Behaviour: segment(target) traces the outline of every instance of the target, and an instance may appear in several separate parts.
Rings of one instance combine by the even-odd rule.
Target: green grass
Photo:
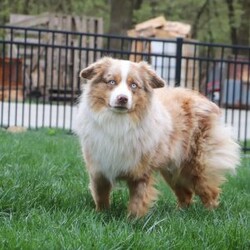
[[[177,210],[175,198],[164,183],[160,181],[158,187],[161,192],[159,200],[146,217],[138,220],[127,218],[126,205],[128,198],[128,192],[124,185],[118,185],[112,195],[112,209],[103,213],[95,213],[94,205],[88,189],[88,178],[82,162],[81,154],[77,139],[73,136],[58,130],[48,130],[47,129],[19,134],[11,134],[0,130],[0,249],[179,249],[250,249],[250,158],[244,159],[236,177],[230,177],[228,182],[222,187],[224,191],[221,197],[221,206],[212,212],[204,209],[199,200],[190,208],[186,210]]]

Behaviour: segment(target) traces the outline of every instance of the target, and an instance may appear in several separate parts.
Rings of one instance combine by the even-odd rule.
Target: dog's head
[[[88,94],[90,101],[91,108],[98,112],[103,109],[108,109],[117,113],[142,112],[146,108],[147,102],[149,102],[151,97],[153,88],[159,88],[165,86],[165,82],[161,78],[157,76],[154,70],[145,62],[136,63],[124,60],[121,60],[105,57],[92,64],[80,72],[80,77],[88,80],[89,88]]]

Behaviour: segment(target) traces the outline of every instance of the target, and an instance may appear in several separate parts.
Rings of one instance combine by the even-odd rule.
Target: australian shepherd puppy
[[[219,186],[224,182],[226,172],[233,172],[239,162],[240,154],[239,146],[231,138],[229,130],[220,123],[220,110],[216,105],[197,92],[187,89],[166,87],[164,82],[146,62],[137,63],[105,57],[81,71],[79,76],[88,80],[80,100],[76,122],[75,131],[79,137],[87,169],[89,173],[91,191],[97,210],[107,209],[110,205],[110,194],[113,184],[118,180],[126,180],[129,190],[130,198],[128,208],[129,214],[139,217],[145,215],[155,199],[157,194],[154,185],[153,173],[158,170],[176,195],[179,207],[185,207],[191,204],[194,195],[198,195],[206,208],[213,208],[217,206],[220,190]]]

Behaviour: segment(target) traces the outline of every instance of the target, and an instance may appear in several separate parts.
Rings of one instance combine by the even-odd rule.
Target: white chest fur
[[[80,138],[83,149],[87,149],[91,156],[94,170],[103,173],[112,183],[118,176],[127,172],[136,166],[140,161],[143,154],[147,154],[155,148],[165,134],[164,138],[171,131],[171,121],[164,109],[161,109],[160,104],[153,105],[147,116],[140,124],[135,125],[128,114],[118,114],[113,112],[108,109],[100,113],[92,113],[85,101],[80,104],[76,125],[76,131]]]

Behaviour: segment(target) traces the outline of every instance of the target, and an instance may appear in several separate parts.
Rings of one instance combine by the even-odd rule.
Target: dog
[[[240,146],[231,138],[230,129],[220,123],[220,110],[218,106],[199,93],[190,89],[166,87],[166,84],[146,62],[137,63],[108,57],[104,57],[80,71],[80,77],[86,79],[80,99],[76,118],[75,131],[79,138],[90,181],[90,188],[97,211],[110,208],[110,194],[112,187],[117,180],[126,181],[129,189],[129,195],[128,214],[137,217],[144,216],[157,198],[157,192],[155,185],[154,172],[159,172],[173,191],[177,198],[179,207],[188,207],[192,202],[194,195],[199,196],[204,206],[210,209],[217,207],[219,202],[220,186],[226,179],[225,174],[234,172],[240,160]]]

